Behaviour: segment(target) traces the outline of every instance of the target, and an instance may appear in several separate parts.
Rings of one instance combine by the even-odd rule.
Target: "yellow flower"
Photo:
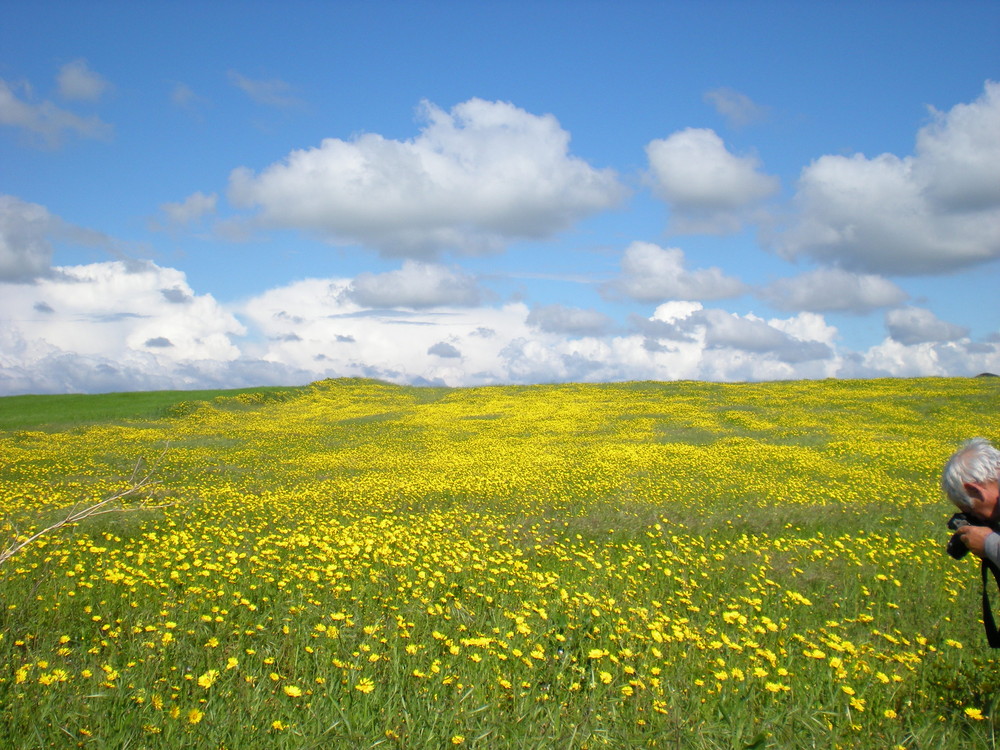
[[[892,709],[887,709],[882,713],[886,718],[893,719],[898,717],[898,714]]]
[[[462,745],[465,741],[465,737],[461,735],[456,735],[451,738],[452,745]]]
[[[197,724],[203,719],[204,713],[196,708],[194,708],[189,711],[187,715],[187,719],[190,724]]]
[[[371,693],[373,691],[375,686],[373,681],[367,678],[364,678],[355,685],[355,689],[362,693],[367,694]]]
[[[302,696],[303,692],[300,687],[289,685],[285,685],[283,690],[286,695],[290,697],[298,697]]]
[[[286,728],[285,724],[279,720],[272,721],[271,727],[276,730],[280,731]]]
[[[207,672],[198,677],[197,684],[204,689],[209,689],[215,682],[219,674],[217,670],[208,670]]]
[[[604,671],[599,672],[599,677],[600,681],[604,684],[609,684],[612,680],[612,676],[610,672]]]
[[[971,707],[964,708],[965,715],[969,718],[975,720],[982,720],[985,718],[980,709]]]

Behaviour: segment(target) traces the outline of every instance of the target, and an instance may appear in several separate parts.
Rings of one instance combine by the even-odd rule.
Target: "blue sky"
[[[0,393],[88,392],[305,383],[326,377],[367,376],[403,383],[452,385],[656,379],[742,380],[974,374],[1000,370],[1000,5],[995,2],[540,2],[28,3],[5,3],[0,42]]]

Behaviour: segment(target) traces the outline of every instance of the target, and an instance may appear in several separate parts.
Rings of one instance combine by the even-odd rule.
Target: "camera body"
[[[957,560],[962,558],[970,551],[961,539],[960,535],[956,533],[950,539],[947,545],[947,551],[948,555]],[[955,513],[949,520],[947,524],[949,529],[955,531],[971,523],[968,518],[964,513]]]

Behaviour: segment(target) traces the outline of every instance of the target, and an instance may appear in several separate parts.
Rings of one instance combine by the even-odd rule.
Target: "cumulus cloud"
[[[279,108],[288,108],[302,106],[302,101],[293,95],[291,85],[284,81],[276,78],[264,79],[253,79],[245,76],[235,71],[229,71],[229,78],[232,84],[241,90],[257,103]]]
[[[714,107],[718,113],[726,119],[731,127],[739,128],[768,119],[768,109],[753,102],[748,96],[728,87],[721,87],[705,92],[703,99]]]
[[[205,359],[219,361],[235,359],[240,353],[229,337],[242,334],[246,329],[209,295],[194,295],[180,271],[159,267],[152,263],[114,261],[80,266],[59,267],[50,277],[38,279],[31,285],[0,284],[5,316],[12,320],[11,326],[21,338],[39,349],[35,355],[26,357],[29,362],[51,354],[71,353],[75,355],[124,361],[138,354],[152,352],[171,361]],[[30,314],[43,309],[44,315]]]
[[[936,342],[951,342],[965,337],[970,333],[968,328],[949,323],[938,318],[929,310],[915,306],[888,311],[885,316],[886,325],[891,339],[906,346]]]
[[[445,342],[439,342],[434,344],[427,350],[429,354],[444,358],[461,358],[461,353],[456,347],[449,343]]]
[[[257,219],[266,226],[293,228],[315,233],[335,244],[362,244],[376,249],[384,255],[428,260],[445,249],[473,255],[496,251],[514,239],[549,237],[587,216],[617,204],[626,191],[611,170],[598,170],[568,153],[569,135],[552,115],[535,116],[508,103],[470,99],[447,112],[425,101],[421,111],[425,123],[418,137],[405,141],[388,140],[376,134],[363,134],[350,141],[328,138],[317,148],[296,151],[257,174],[243,166],[230,174],[229,200],[239,208],[258,208]]]
[[[57,76],[59,94],[64,98],[73,100],[96,101],[110,89],[110,83],[101,76],[89,68],[87,61],[83,59],[78,59],[62,66]]]
[[[526,323],[544,332],[577,336],[603,336],[613,328],[613,321],[606,315],[598,311],[569,307],[557,304],[534,307],[527,316]]]
[[[712,375],[709,379],[718,379],[721,373],[728,372],[722,379],[731,379],[738,373],[746,373],[751,380],[766,377],[789,377],[792,372],[813,373],[807,377],[817,377],[836,361],[832,342],[837,330],[826,325],[819,317],[808,313],[790,319],[766,321],[752,314],[738,315],[719,309],[705,309],[698,303],[675,303],[659,306],[651,318],[637,326],[646,338],[646,348],[657,353],[686,352],[688,356],[695,355],[701,377]],[[732,358],[732,368],[725,365],[718,353]],[[812,368],[798,369],[809,362]]]
[[[898,377],[956,376],[973,376],[983,372],[997,373],[1000,369],[1000,345],[977,345],[963,341],[941,342],[927,342],[907,345],[888,337],[884,342],[863,352],[853,364],[854,371],[844,370],[842,377],[864,377],[883,376],[887,374]]]
[[[778,251],[785,257],[811,256],[822,262],[852,270],[888,274],[913,275],[955,270],[1000,257],[1000,112],[1000,84],[987,81],[983,95],[971,104],[958,104],[948,113],[934,112],[934,121],[917,133],[915,155],[902,158],[887,153],[870,159],[862,155],[821,157],[802,171],[796,192],[797,217],[778,242]]]
[[[0,281],[29,281],[49,273],[52,253],[49,237],[61,228],[61,221],[41,205],[30,203],[9,195],[0,195]]]
[[[168,202],[160,205],[160,209],[166,217],[170,227],[186,227],[198,221],[204,217],[215,213],[217,204],[217,194],[214,193],[207,195],[199,191],[192,194],[180,202]]]
[[[7,324],[0,327],[0,393],[93,392],[205,387],[236,387],[276,382],[297,375],[289,368],[281,364],[246,363],[232,339],[247,332],[231,313],[224,310],[211,296],[194,294],[181,272],[150,263],[117,261],[79,266],[57,267],[52,275],[27,286],[0,282],[0,304]],[[177,291],[177,295],[164,295],[163,290]]]
[[[636,241],[627,248],[622,258],[622,276],[604,287],[604,293],[610,296],[621,295],[637,301],[650,302],[661,302],[669,300],[715,300],[739,296],[746,291],[745,285],[737,279],[727,276],[717,267],[687,271],[683,251],[676,248],[663,248],[652,243]]]
[[[7,282],[21,283],[33,281],[56,273],[51,266],[53,254],[53,241],[62,241],[78,245],[101,248],[110,252],[118,252],[115,242],[102,233],[72,224],[51,213],[43,206],[25,201],[14,196],[0,194],[0,283]]]
[[[835,268],[821,268],[790,278],[780,279],[770,284],[760,291],[759,296],[779,310],[822,312],[846,312],[856,314],[863,314],[879,308],[896,306],[906,300],[907,294],[894,283],[880,276],[868,274],[858,274]]]
[[[1000,82],[986,82],[982,96],[971,104],[958,104],[946,113],[932,110],[933,122],[918,132],[916,146],[917,157],[913,163],[915,175],[932,204],[941,210],[963,212],[991,211],[995,221],[1000,203],[1000,180],[997,176],[1000,169]]]
[[[356,376],[378,377],[397,382],[477,385],[503,382],[503,368],[499,352],[509,339],[532,334],[526,322],[527,309],[521,302],[495,307],[438,306],[408,310],[365,307],[351,293],[352,279],[308,279],[271,290],[245,302],[238,311],[242,319],[260,333],[264,342],[259,349],[248,343],[244,353],[250,358],[283,363],[287,366],[311,372],[316,377]]]
[[[353,279],[308,279],[272,289],[229,309],[190,288],[181,272],[147,263],[117,262],[58,268],[54,275],[29,285],[0,283],[0,305],[7,325],[0,327],[0,393],[232,387],[266,384],[300,384],[326,377],[360,376],[418,385],[470,386],[509,383],[607,381],[645,379],[747,380],[900,375],[967,375],[1000,370],[1000,341],[972,343],[965,339],[945,340],[958,331],[910,336],[904,343],[891,337],[865,352],[837,351],[837,331],[815,312],[771,319],[704,308],[700,302],[675,300],[659,305],[652,316],[635,318],[633,331],[603,329],[589,312],[556,306],[531,309],[519,302],[500,306],[375,309],[358,304],[348,293]],[[900,339],[905,321],[893,317]]]
[[[49,101],[35,101],[27,84],[11,84],[0,78],[0,124],[16,128],[29,136],[29,142],[51,148],[59,146],[67,134],[73,134],[87,138],[108,138],[112,132],[112,127],[96,116],[82,117],[70,111],[61,108]],[[18,88],[24,93],[24,98],[18,97]]]
[[[401,269],[379,274],[363,273],[356,277],[345,292],[353,302],[364,307],[379,308],[403,307],[416,309],[445,306],[474,306],[480,303],[481,293],[475,278],[457,269],[451,269],[440,265],[407,260]]]
[[[723,233],[737,231],[748,217],[749,210],[778,191],[778,178],[761,173],[761,162],[754,155],[738,156],[729,152],[721,138],[713,130],[689,128],[663,139],[650,142],[646,147],[651,184],[655,194],[669,204],[672,212],[671,225],[675,230],[685,232]]]

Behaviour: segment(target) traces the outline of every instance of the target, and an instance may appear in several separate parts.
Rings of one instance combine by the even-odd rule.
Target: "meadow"
[[[948,505],[937,486],[941,466],[960,441],[979,434],[995,440],[1000,378],[712,384],[691,382],[564,385],[462,389],[410,388],[363,380],[328,380],[303,388],[214,393],[0,399],[0,547],[64,517],[70,508],[121,492],[139,459],[158,484],[122,501],[130,511],[97,516],[46,535],[0,566],[0,742],[4,747],[259,748],[985,748],[996,748],[998,660],[982,636],[977,561],[946,556]]]

